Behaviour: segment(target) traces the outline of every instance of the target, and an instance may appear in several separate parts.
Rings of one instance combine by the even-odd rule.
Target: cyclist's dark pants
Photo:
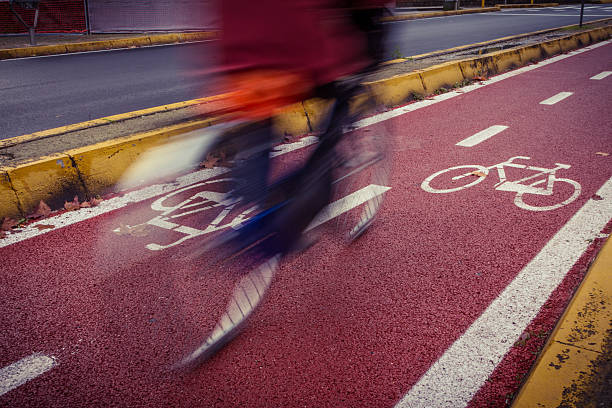
[[[333,84],[324,91],[335,96],[336,100],[332,107],[326,131],[322,134],[316,148],[303,167],[271,185],[268,184],[270,163],[269,156],[274,138],[271,121],[263,121],[251,127],[242,136],[247,145],[241,146],[241,152],[237,158],[233,176],[238,180],[234,193],[235,197],[242,197],[243,201],[258,203],[263,209],[278,205],[278,208],[265,224],[264,231],[259,232],[262,236],[274,234],[273,243],[269,251],[285,254],[290,251],[313,219],[331,200],[334,164],[337,159],[334,148],[343,135],[343,129],[349,119],[349,101],[357,88]]]

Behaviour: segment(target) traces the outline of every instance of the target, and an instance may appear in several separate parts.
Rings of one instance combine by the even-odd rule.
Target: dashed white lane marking
[[[37,353],[23,359],[4,368],[0,369],[0,396],[14,389],[39,376],[54,367],[57,363],[55,359],[51,357]]]
[[[455,144],[458,146],[468,147],[472,147],[492,137],[508,128],[508,126],[498,125],[494,125],[471,136]]]
[[[542,306],[575,263],[587,249],[591,240],[599,234],[612,217],[612,177],[596,193],[605,200],[589,200],[559,231],[521,271],[516,277],[459,339],[457,339],[420,379],[395,408],[465,407],[498,365],[530,322],[535,318]]]
[[[540,102],[540,104],[547,105],[553,105],[567,98],[573,94],[573,92],[561,92],[545,100]]]
[[[612,75],[612,71],[604,71],[600,73],[590,78],[590,79],[595,80],[601,80],[605,78],[610,75]]]

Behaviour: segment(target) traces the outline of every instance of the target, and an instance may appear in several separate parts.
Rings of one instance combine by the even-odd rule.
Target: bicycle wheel
[[[173,366],[174,370],[187,370],[195,368],[213,356],[236,336],[244,327],[248,319],[263,300],[271,284],[279,263],[280,256],[276,255],[268,259],[242,277],[235,287],[226,308],[214,328],[198,347]]]
[[[391,136],[387,130],[385,123],[366,126],[358,122],[347,130],[336,148],[338,159],[334,174],[334,198],[324,214],[319,215],[330,217],[334,214],[342,214],[338,217],[337,226],[338,230],[345,235],[349,242],[361,236],[374,221],[382,206],[385,194],[390,188],[390,177],[392,165],[390,152],[392,143]]]
[[[432,193],[446,193],[455,192],[475,185],[483,181],[490,170],[484,166],[476,165],[461,165],[439,171],[426,178],[421,184],[421,188],[425,191]],[[467,184],[461,184],[457,180],[467,181]],[[449,185],[455,185],[449,189]],[[461,172],[456,172],[456,170],[461,170]]]

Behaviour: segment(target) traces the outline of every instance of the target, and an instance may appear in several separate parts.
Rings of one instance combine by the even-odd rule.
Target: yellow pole
[[[484,8],[485,6],[485,0],[482,0],[482,3],[481,8]]]

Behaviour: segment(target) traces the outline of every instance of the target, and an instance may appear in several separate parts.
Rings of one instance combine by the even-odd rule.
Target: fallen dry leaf
[[[486,174],[480,171],[474,171],[470,173],[472,174],[472,175],[480,177],[486,177]]]
[[[98,198],[91,198],[89,201],[90,205],[93,207],[98,206],[102,201],[102,199]]]
[[[205,161],[202,163],[203,167],[208,168],[213,168],[217,163],[220,159],[218,157],[214,157],[212,154],[208,154]]]
[[[40,231],[48,229],[52,229],[56,227],[54,225],[38,224],[39,225],[34,225],[34,228],[36,228]]]
[[[8,231],[15,227],[19,225],[18,221],[9,217],[4,217],[0,226],[0,231]]]
[[[609,153],[601,152],[596,152],[596,155],[602,156],[606,157],[604,156],[608,156],[610,155]]]
[[[591,199],[599,201],[599,200],[603,200],[603,197],[600,196],[596,194],[593,194],[591,197]]]
[[[78,198],[78,196],[75,196],[72,202],[65,202],[64,207],[66,210],[71,211],[76,210],[80,208],[80,204]]]
[[[133,227],[125,224],[121,223],[118,230],[113,231],[118,235],[123,236],[129,235],[136,237],[144,237],[149,235],[150,230],[148,224],[140,224]]]
[[[51,213],[51,209],[50,208],[45,202],[41,200],[39,204],[34,213],[30,214],[25,218],[32,219],[44,218],[47,217]]]
[[[487,79],[486,77],[482,76],[475,76],[473,79],[476,81],[486,81]]]
[[[0,231],[0,239],[2,239],[6,237],[6,232],[1,230]]]
[[[80,204],[80,208],[90,208],[91,206],[91,204],[87,201],[85,201]]]

